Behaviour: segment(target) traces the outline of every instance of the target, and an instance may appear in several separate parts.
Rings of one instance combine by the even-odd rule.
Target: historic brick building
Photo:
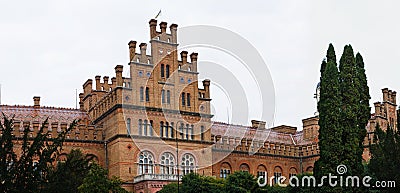
[[[52,137],[65,128],[75,119],[80,119],[76,128],[68,134],[63,153],[67,153],[74,148],[79,148],[89,156],[93,156],[98,162],[109,170],[109,176],[119,176],[124,182],[124,186],[127,190],[138,193],[157,192],[163,185],[178,180],[178,176],[193,172],[219,178],[224,178],[231,173],[238,170],[248,171],[254,175],[281,176],[289,177],[302,172],[312,172],[314,163],[318,158],[318,116],[303,119],[303,127],[301,132],[294,127],[284,125],[265,129],[266,122],[253,120],[251,126],[235,125],[211,121],[210,106],[210,80],[202,80],[203,88],[198,88],[197,53],[190,53],[189,58],[186,51],[177,52],[177,24],[170,25],[167,34],[167,22],[161,22],[157,31],[157,21],[153,19],[149,21],[150,29],[150,51],[147,51],[147,43],[140,43],[137,50],[137,41],[129,41],[130,77],[122,77],[123,66],[115,66],[115,76],[110,80],[108,76],[96,76],[94,82],[91,78],[83,84],[83,91],[80,95],[80,109],[45,107],[40,105],[40,97],[34,97],[34,106],[17,106],[1,105],[0,110],[9,116],[15,115],[16,122],[14,134],[18,145],[24,127],[29,127],[33,137],[43,121],[49,116],[49,122],[46,126]],[[368,134],[365,139],[366,146],[372,141],[374,128],[377,122],[383,127],[389,124],[394,126],[397,121],[396,100],[396,92],[383,88],[383,103],[375,102],[375,110],[367,127]],[[364,153],[364,159],[369,159],[369,152],[367,146]],[[58,159],[66,159],[62,153]]]

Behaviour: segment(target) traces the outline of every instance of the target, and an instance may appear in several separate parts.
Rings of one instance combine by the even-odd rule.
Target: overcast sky
[[[114,76],[114,67],[118,64],[124,65],[124,70],[128,69],[128,42],[132,39],[141,42],[148,42],[149,38],[148,21],[162,9],[162,14],[159,20],[176,23],[181,27],[195,25],[211,25],[228,29],[247,39],[258,51],[264,59],[271,73],[275,88],[276,102],[275,125],[286,124],[296,126],[301,129],[301,120],[313,115],[316,110],[316,102],[313,96],[319,77],[319,68],[329,43],[334,43],[338,59],[345,44],[351,44],[356,52],[360,52],[364,58],[372,102],[381,100],[381,89],[385,87],[395,90],[399,89],[400,69],[397,58],[400,54],[400,17],[399,4],[395,1],[317,1],[237,1],[243,4],[226,1],[204,0],[191,3],[184,1],[102,1],[98,0],[86,1],[9,1],[1,0],[0,5],[0,83],[2,87],[2,104],[14,104],[33,105],[32,97],[38,95],[42,97],[42,105],[75,108],[75,89],[81,91],[83,83],[89,78],[93,79],[95,75],[105,75]],[[227,122],[227,110],[215,109],[216,120]],[[213,103],[217,104],[222,99],[213,92]],[[200,52],[198,57],[207,60],[207,55]],[[258,117],[253,115],[250,119]]]

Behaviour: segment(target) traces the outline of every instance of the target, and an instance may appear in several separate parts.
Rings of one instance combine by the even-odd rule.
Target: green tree
[[[48,174],[52,167],[51,165],[62,147],[66,134],[76,126],[76,120],[71,124],[67,130],[61,132],[56,138],[52,139],[48,137],[48,133],[43,131],[49,121],[46,119],[37,132],[35,137],[29,137],[30,132],[29,127],[25,128],[21,140],[21,151],[17,156],[14,145],[15,136],[13,136],[14,124],[14,119],[2,114],[2,122],[0,125],[0,129],[3,133],[0,137],[0,181],[2,185],[0,187],[0,192],[14,193],[21,192],[33,193],[38,192],[47,185],[48,178]]]
[[[221,180],[216,179],[212,177],[206,176],[200,176],[199,174],[193,173],[189,173],[191,174],[186,175],[182,178],[181,191],[181,192],[186,193],[200,193],[198,192],[207,193],[215,193],[222,192],[223,190],[223,181]]]
[[[226,192],[233,193],[250,193],[258,191],[259,187],[256,180],[254,176],[248,172],[242,171],[237,171],[232,174],[228,176],[226,180],[225,189]]]
[[[107,178],[107,171],[97,164],[94,163],[90,165],[90,169],[89,172],[83,181],[83,184],[78,187],[78,191],[81,193],[110,193],[108,192],[117,193],[127,193],[127,191],[121,187],[122,182],[119,178],[115,177],[113,177],[110,179]]]
[[[158,193],[177,193],[178,191],[178,184],[176,183],[171,183],[169,184],[168,184],[164,186],[163,186],[162,190],[158,191]]]
[[[340,92],[339,79],[339,74],[336,63],[334,49],[331,43],[330,45],[327,54],[328,61],[326,65],[325,70],[322,74],[320,85],[320,99],[318,103],[319,121],[319,139],[320,159],[315,163],[314,172],[317,179],[329,173],[336,173],[336,167],[342,162],[341,158],[343,154],[342,134],[343,130],[341,123],[341,119],[340,115],[341,111],[342,103]],[[334,192],[339,190],[330,189],[328,191]]]
[[[381,190],[381,192],[400,192],[400,187],[398,186],[400,183],[400,147],[400,135],[399,131],[394,131],[392,127],[389,126],[385,132],[380,128],[379,124],[377,124],[375,133],[374,138],[375,144],[372,144],[370,149],[371,153],[371,159],[368,167],[375,180],[388,181],[396,180],[396,188],[389,188]]]
[[[47,186],[47,192],[70,193],[78,192],[78,188],[83,182],[83,180],[88,173],[90,168],[89,164],[92,158],[85,155],[78,149],[73,149],[67,156],[65,162],[59,162],[55,168],[49,174],[49,182]]]
[[[360,115],[360,99],[361,97],[359,89],[360,89],[358,82],[356,70],[357,70],[355,62],[354,53],[351,45],[346,45],[342,54],[339,67],[340,71],[340,84],[342,101],[341,116],[341,124],[343,127],[342,137],[342,141],[344,146],[342,158],[342,164],[347,165],[347,171],[346,175],[351,176],[360,176],[363,174],[362,155],[362,151],[360,145],[362,143],[362,139],[360,137],[360,127],[364,127],[364,130],[366,125],[360,126],[360,120],[358,116]]]

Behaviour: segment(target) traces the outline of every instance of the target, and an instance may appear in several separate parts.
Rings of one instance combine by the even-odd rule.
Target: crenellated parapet
[[[61,108],[40,106],[40,97],[34,97],[34,106],[14,106],[4,105],[0,106],[0,111],[8,117],[14,117],[14,128],[13,135],[17,138],[23,137],[25,128],[29,128],[28,137],[35,137],[44,123],[43,133],[48,133],[49,138],[53,138],[57,137],[59,133],[66,130],[74,120],[78,121],[76,126],[67,134],[66,138],[69,140],[98,141],[102,141],[102,134],[101,130],[97,129],[92,124],[87,114],[77,109]],[[45,123],[46,118],[48,120],[46,124]]]
[[[238,125],[234,125],[215,122],[212,127],[212,139],[214,143],[213,149],[223,151],[231,151],[247,153],[255,153],[269,155],[274,155],[296,157],[319,156],[319,150],[317,142],[304,140],[302,132],[292,132],[296,128],[284,125],[268,129],[263,129],[258,126],[253,126],[257,123],[253,120],[253,125],[249,127]]]

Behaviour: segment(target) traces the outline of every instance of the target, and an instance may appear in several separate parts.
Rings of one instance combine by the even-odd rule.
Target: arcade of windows
[[[139,119],[138,122],[138,135],[141,136],[153,136],[154,134],[153,120],[145,120]],[[194,140],[194,125],[185,124],[181,123],[179,126],[178,131],[179,132],[177,137],[181,139],[190,140]],[[174,123],[172,122],[167,122],[161,121],[160,124],[160,137],[167,138],[175,138]],[[134,135],[132,128],[132,122],[131,118],[127,118],[126,120],[127,134],[130,135]],[[204,126],[200,126],[201,132],[200,137],[203,142],[204,139],[204,133],[205,131]]]
[[[138,169],[138,173],[139,175],[148,174],[155,174],[155,168],[156,166],[154,157],[152,153],[148,151],[142,151],[139,156]],[[175,158],[172,153],[168,152],[164,152],[160,157],[160,161],[159,167],[160,165],[160,173],[162,174],[173,175],[177,173],[176,169],[177,169]],[[195,159],[193,155],[189,153],[187,153],[182,156],[181,162],[180,169],[184,175],[195,172],[197,167],[196,168],[196,163]]]
[[[172,103],[171,102],[170,90],[164,91],[166,90],[162,89],[161,94],[161,99],[163,104],[167,103],[168,104]]]

